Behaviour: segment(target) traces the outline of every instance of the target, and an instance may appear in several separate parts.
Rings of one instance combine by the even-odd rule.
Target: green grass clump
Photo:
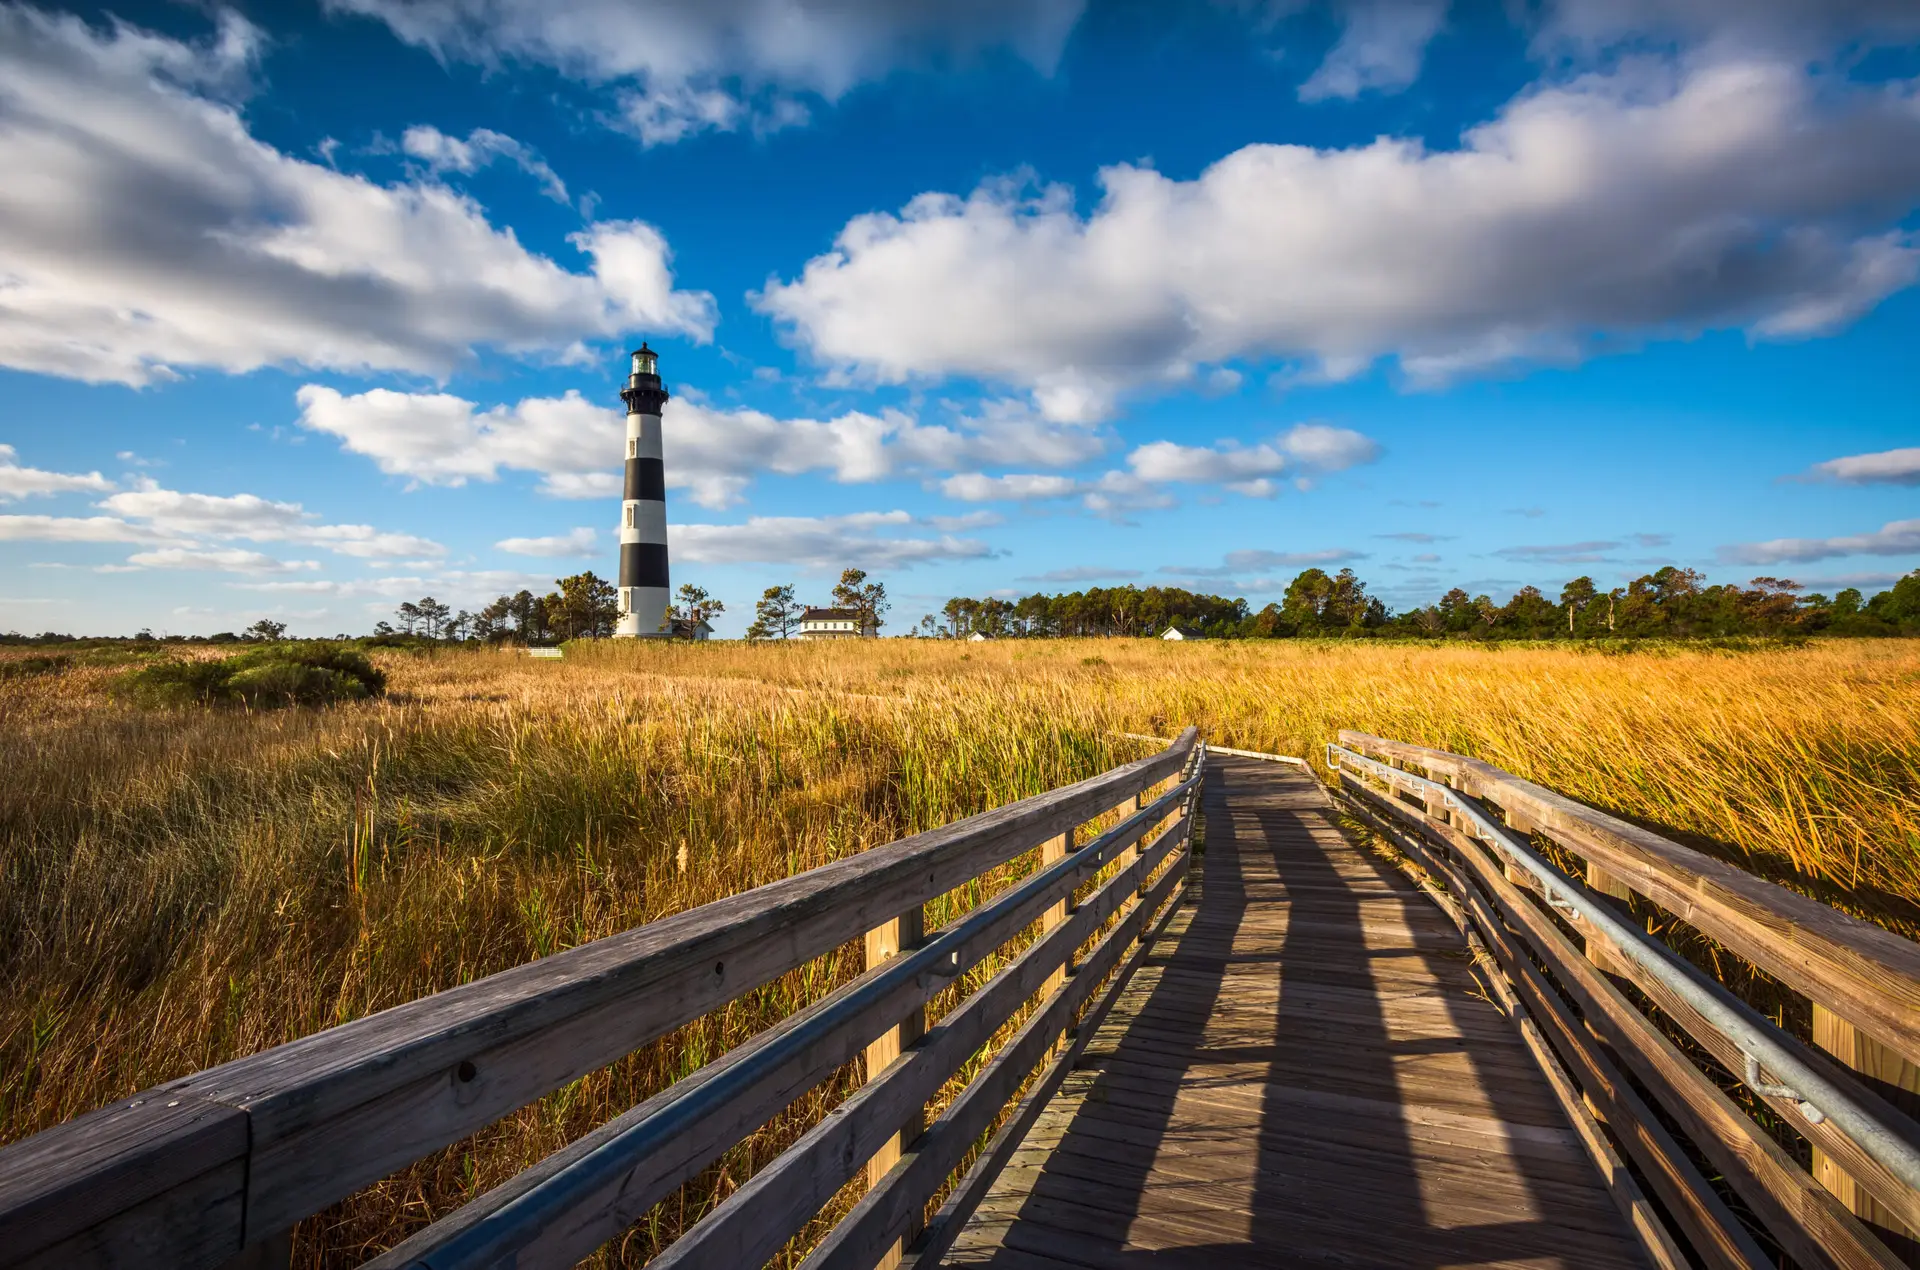
[[[278,644],[225,659],[158,662],[127,674],[119,684],[122,695],[136,704],[152,707],[229,704],[260,708],[323,704],[364,699],[384,693],[386,678],[361,652],[331,643]]]
[[[0,660],[0,679],[27,678],[61,673],[69,669],[74,659],[70,654],[40,655]]]

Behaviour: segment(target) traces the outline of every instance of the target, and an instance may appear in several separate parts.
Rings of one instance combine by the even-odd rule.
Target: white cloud
[[[116,517],[62,517],[43,515],[0,515],[0,541],[87,542],[145,542],[154,537],[151,532]]]
[[[1448,0],[1350,0],[1345,7],[1345,25],[1340,38],[1311,77],[1299,89],[1300,100],[1312,102],[1329,98],[1352,99],[1369,90],[1396,91],[1409,87],[1418,76],[1426,46],[1439,31],[1448,9]]]
[[[1036,473],[988,474],[976,472],[958,473],[938,483],[944,495],[962,501],[1037,501],[1080,496],[1088,509],[1104,516],[1135,509],[1170,506],[1174,501],[1164,488],[1170,484],[1214,484],[1249,497],[1268,498],[1277,491],[1272,479],[1289,466],[1290,457],[1316,470],[1333,471],[1372,461],[1381,453],[1378,444],[1358,432],[1318,424],[1302,424],[1272,442],[1248,446],[1229,440],[1210,446],[1189,446],[1166,440],[1145,443],[1127,454],[1127,470],[1112,470],[1095,479]]]
[[[996,48],[1008,48],[1043,72],[1050,72],[1083,7],[1083,0],[720,0],[676,0],[637,6],[624,0],[574,0],[560,5],[541,0],[326,0],[329,9],[378,17],[401,38],[439,54],[492,64],[508,59],[542,63],[589,82],[614,85],[623,123],[649,145],[674,142],[708,130],[730,131],[747,124],[763,132],[805,121],[807,109],[796,93],[834,101],[854,86],[908,66],[947,64]]]
[[[212,42],[185,43],[125,26],[98,31],[78,18],[0,5],[0,244],[5,302],[0,308],[0,364],[69,378],[142,384],[197,366],[242,373],[268,364],[445,374],[483,345],[519,354],[577,352],[580,341],[614,337],[637,328],[708,338],[715,319],[711,296],[674,290],[665,240],[649,225],[625,221],[592,223],[570,240],[588,267],[579,273],[525,249],[511,231],[494,227],[476,203],[431,180],[383,185],[283,154],[253,137],[231,97],[251,68],[261,37],[243,18],[226,13]]]
[[[49,495],[67,492],[101,492],[113,489],[113,483],[96,471],[83,474],[59,473],[17,465],[17,452],[12,445],[0,444],[0,502],[35,495]]]
[[[1242,447],[1230,443],[1214,447],[1185,446],[1169,441],[1156,441],[1137,448],[1128,455],[1129,465],[1140,479],[1153,483],[1192,483],[1221,484],[1260,496],[1270,496],[1273,486],[1263,478],[1279,473],[1286,465],[1285,457],[1269,445]]]
[[[961,473],[945,478],[939,485],[940,491],[948,497],[961,501],[975,502],[996,501],[1023,501],[1067,497],[1083,492],[1087,487],[1086,483],[1072,477],[1048,474],[1015,474],[991,476],[981,473]]]
[[[404,153],[424,163],[436,174],[452,171],[469,175],[499,158],[513,163],[538,181],[549,198],[563,204],[571,203],[563,181],[535,150],[507,135],[485,128],[475,128],[464,140],[450,136],[429,125],[416,125],[407,129],[402,136],[401,148]]]
[[[1447,151],[1392,137],[1344,150],[1252,144],[1186,181],[1126,163],[1101,171],[1104,196],[1090,216],[1080,216],[1068,191],[989,181],[967,198],[928,192],[895,213],[858,215],[795,279],[771,282],[754,302],[839,375],[889,383],[956,374],[1019,386],[1058,418],[1063,391],[1084,412],[1137,385],[1184,381],[1201,367],[1239,358],[1275,358],[1326,379],[1348,378],[1389,357],[1417,384],[1503,366],[1572,361],[1627,342],[1733,327],[1770,339],[1811,335],[1845,324],[1920,275],[1920,249],[1900,218],[1920,202],[1920,110],[1912,83],[1852,86],[1810,75],[1792,61],[1674,62],[1635,57],[1602,72],[1526,91]]]
[[[753,517],[741,525],[681,524],[669,525],[669,543],[672,560],[703,564],[778,563],[824,569],[855,567],[870,569],[899,569],[930,561],[986,558],[994,553],[984,542],[943,534],[936,538],[897,537],[888,532],[911,525],[915,519],[904,510],[819,517]]]
[[[937,471],[985,461],[1065,465],[1096,456],[1106,447],[1101,435],[1078,426],[1046,423],[1005,402],[988,402],[977,416],[952,427],[924,424],[899,411],[851,412],[829,420],[782,419],[748,408],[724,410],[682,396],[662,415],[668,487],[686,490],[697,505],[718,509],[737,503],[755,474],[825,472],[841,483],[865,483],[923,470]],[[349,396],[322,385],[305,385],[298,392],[301,426],[339,437],[348,450],[373,458],[384,472],[434,484],[461,485],[470,479],[495,480],[503,468],[540,473],[542,493],[565,498],[617,498],[625,427],[622,414],[570,392],[563,398],[532,398],[483,410],[457,395],[376,389]]]
[[[219,496],[168,490],[145,478],[131,490],[119,492],[99,502],[100,509],[147,523],[150,537],[205,537],[318,545],[342,555],[363,559],[392,559],[445,555],[445,548],[433,540],[410,534],[383,531],[361,524],[320,525],[299,503],[275,502],[250,494]]]
[[[1920,485],[1920,447],[1907,447],[1878,452],[1846,456],[1814,464],[1806,474],[1808,479],[1833,481],[1848,484],[1881,483],[1903,485]],[[4,478],[4,469],[0,469],[0,478]]]
[[[1890,522],[1871,532],[1822,538],[1783,538],[1754,543],[1734,544],[1721,547],[1717,555],[1725,563],[1750,564],[1771,564],[1815,561],[1835,557],[1857,555],[1920,555],[1920,518]]]
[[[245,573],[273,573],[317,569],[320,565],[314,561],[282,561],[257,552],[240,549],[164,548],[136,553],[128,557],[127,566],[145,569],[167,569],[212,570]],[[109,571],[125,571],[119,567],[108,566]]]
[[[1377,442],[1359,432],[1323,424],[1299,424],[1290,429],[1279,441],[1280,447],[1289,455],[1303,464],[1321,471],[1334,472],[1372,463],[1383,453]]]
[[[598,534],[592,527],[578,527],[565,534],[540,537],[511,537],[497,542],[495,547],[510,553],[536,557],[553,558],[588,557],[598,553]]]

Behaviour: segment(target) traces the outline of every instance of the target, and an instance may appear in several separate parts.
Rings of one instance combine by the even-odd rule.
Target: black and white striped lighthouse
[[[672,629],[667,613],[670,597],[661,413],[670,396],[657,373],[657,355],[645,343],[631,355],[631,374],[621,395],[627,407],[625,467],[618,581],[619,620],[614,634],[619,637],[667,637]]]

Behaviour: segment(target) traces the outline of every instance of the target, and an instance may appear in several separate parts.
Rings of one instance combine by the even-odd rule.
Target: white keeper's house
[[[871,618],[864,618],[858,610],[837,608],[809,608],[803,611],[800,622],[799,638],[805,640],[867,638],[877,638],[877,627]]]

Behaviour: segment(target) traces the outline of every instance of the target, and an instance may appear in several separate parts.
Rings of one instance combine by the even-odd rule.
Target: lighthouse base
[[[669,591],[663,587],[621,587],[623,607],[613,633],[615,638],[670,638],[672,631],[667,616],[669,604]]]

